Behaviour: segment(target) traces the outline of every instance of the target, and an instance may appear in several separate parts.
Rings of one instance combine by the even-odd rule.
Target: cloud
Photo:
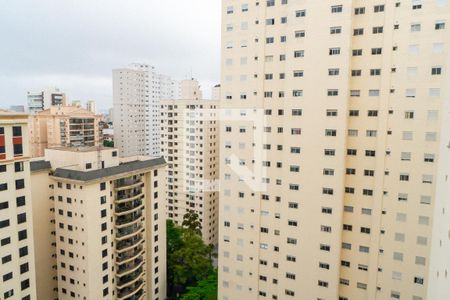
[[[220,69],[220,0],[119,0],[63,0],[40,0],[38,6],[36,1],[15,0],[0,2],[0,34],[2,47],[0,47],[0,105],[5,107],[15,104],[25,104],[27,91],[55,85],[67,93],[69,99],[96,99],[100,108],[106,109],[112,105],[111,69],[127,66],[130,62],[143,62],[153,64],[158,71],[178,79],[190,77],[191,73],[208,89],[219,81]]]

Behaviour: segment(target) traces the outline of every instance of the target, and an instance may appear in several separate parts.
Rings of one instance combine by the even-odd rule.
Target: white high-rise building
[[[87,101],[86,105],[86,109],[91,112],[95,114],[96,112],[96,102],[92,100],[88,101]]]
[[[146,64],[141,64],[135,63],[126,68],[113,70],[113,94],[114,116],[113,120],[115,127],[115,145],[120,151],[121,155],[125,157],[129,156],[138,155],[160,156],[160,99],[176,99],[180,97],[180,89],[179,82],[174,80],[167,76],[159,74],[155,71],[155,68]]]
[[[30,114],[36,113],[37,112],[42,111],[56,105],[66,105],[66,95],[57,88],[50,88],[41,91],[33,92],[28,92],[27,94],[28,110]]]
[[[222,17],[221,144],[219,256],[219,299],[340,300],[443,300],[450,299],[450,69],[450,2],[445,0],[386,1],[382,0],[320,1],[270,0],[266,1],[224,0]]]
[[[197,80],[183,80],[181,84],[182,88],[182,99],[161,100],[161,152],[168,164],[167,177],[167,195],[166,199],[167,217],[179,225],[182,224],[184,215],[189,212],[193,212],[197,214],[202,227],[202,238],[206,244],[217,244],[218,226],[218,215],[219,195],[217,182],[219,177],[219,122],[218,118],[219,110],[218,101],[201,99],[201,91]]]

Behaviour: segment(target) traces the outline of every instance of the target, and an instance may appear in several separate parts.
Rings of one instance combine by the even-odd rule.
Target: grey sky
[[[201,82],[206,95],[210,95],[210,88],[219,81],[220,71],[220,0],[26,0],[1,0],[0,5],[0,107],[8,107],[12,105],[26,105],[26,91],[55,86],[66,92],[69,100],[96,100],[100,109],[106,109],[112,106],[111,69],[123,67],[132,62],[144,62],[154,65],[159,72],[169,75],[176,79],[189,78],[191,73]]]

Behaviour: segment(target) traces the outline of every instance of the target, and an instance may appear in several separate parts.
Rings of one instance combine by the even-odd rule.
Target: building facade
[[[55,105],[66,105],[66,95],[57,88],[53,88],[51,89],[46,89],[42,91],[32,92],[27,92],[28,112],[32,114],[39,112],[49,108]]]
[[[37,280],[38,299],[142,299],[163,300],[166,295],[166,269],[164,204],[165,190],[164,180],[165,162],[162,158],[131,157],[127,159],[119,159],[117,149],[108,148],[62,148],[58,149],[47,149],[45,159],[33,161],[31,165],[34,221],[34,235],[40,239],[35,242],[36,267],[40,275]]]
[[[77,106],[52,106],[50,108],[30,116],[29,126],[30,130],[29,134],[30,138],[31,153],[32,157],[39,157],[44,156],[44,150],[47,148],[62,147],[85,147],[100,146],[103,140],[103,135],[101,126],[99,125],[102,120],[102,116],[93,113]]]
[[[219,299],[337,299],[341,300],[382,299],[448,299],[450,295],[450,277],[449,202],[450,186],[448,182],[450,129],[448,97],[449,93],[449,23],[450,7],[448,1],[298,1],[276,0],[253,2],[242,0],[224,0],[223,4],[222,49],[221,142],[219,258]]]
[[[218,101],[204,100],[198,98],[201,92],[197,81],[193,80],[182,81],[182,94],[187,98],[172,100],[161,100],[161,152],[168,164],[167,181],[167,198],[166,207],[167,217],[179,225],[182,224],[184,215],[189,212],[193,212],[197,214],[202,225],[202,236],[205,244],[217,244],[218,228],[218,216],[219,194],[218,189],[219,167],[219,140]]]
[[[115,145],[120,151],[121,155],[125,157],[136,155],[148,155],[157,157],[160,156],[160,99],[176,99],[180,97],[180,87],[178,82],[171,79],[170,77],[156,73],[155,68],[145,64],[132,64],[128,68],[113,70],[113,99],[114,111],[113,121],[116,130],[115,135]]]
[[[96,102],[92,100],[88,101],[87,100],[86,106],[86,110],[88,110],[90,112],[95,114],[96,112]]]
[[[36,299],[35,264],[31,191],[29,148],[27,141],[28,137],[28,115],[11,112],[0,111],[0,260],[0,299],[22,299],[27,300]]]

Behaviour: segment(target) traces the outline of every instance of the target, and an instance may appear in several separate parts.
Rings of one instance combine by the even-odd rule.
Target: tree
[[[193,287],[188,287],[187,292],[182,296],[181,300],[217,300],[217,283],[218,279],[217,270],[212,273],[205,279],[198,282],[197,286]]]
[[[104,140],[103,142],[103,146],[106,147],[114,147],[114,142],[112,141]]]
[[[207,278],[213,271],[213,267],[211,258],[212,254],[212,247],[204,244],[203,240],[196,230],[189,228],[185,228],[175,225],[170,219],[167,223],[167,267],[168,289],[168,295],[169,299],[179,299],[180,295],[185,294],[187,286],[196,286],[198,282]]]
[[[201,231],[202,228],[201,223],[199,220],[199,215],[193,212],[188,212],[183,216],[183,220],[182,225],[183,227],[196,233],[201,236],[202,232]]]

